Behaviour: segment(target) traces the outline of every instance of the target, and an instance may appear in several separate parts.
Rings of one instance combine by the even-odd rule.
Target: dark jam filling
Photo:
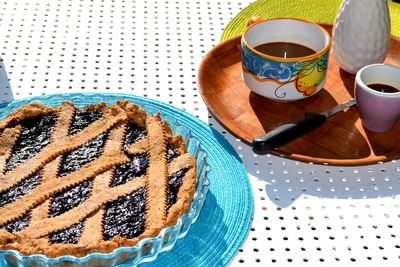
[[[167,199],[167,210],[169,210],[172,205],[176,203],[178,191],[181,186],[183,182],[183,179],[188,169],[183,169],[174,173],[168,177]]]
[[[147,134],[146,128],[133,124],[129,122],[127,127],[126,136],[125,134],[124,148],[125,148],[131,144],[145,137]]]
[[[179,155],[180,157],[180,155],[177,149],[172,146],[171,144],[167,144],[167,150],[166,159],[168,164],[174,159],[178,157]]]
[[[128,155],[131,159],[131,161],[127,163],[120,165],[116,166],[110,186],[112,187],[120,185],[132,180],[135,178],[145,174],[148,166],[148,157],[146,153],[141,154],[137,155],[133,156]]]
[[[25,215],[25,216],[19,219],[13,221],[7,224],[0,228],[11,233],[16,233],[27,227],[29,223],[30,217],[29,215]]]
[[[58,193],[52,198],[49,211],[49,216],[54,217],[60,215],[73,208],[77,206],[88,198],[91,191],[93,183],[92,180],[88,180],[81,183],[76,186],[71,188],[64,192]]]
[[[77,109],[79,110],[76,110],[70,126],[69,134],[72,135],[80,131],[85,128],[92,123],[100,118],[103,114],[103,112],[99,110]]]
[[[114,236],[119,235],[126,238],[133,238],[139,236],[144,230],[146,214],[146,192],[145,188],[141,188],[112,202],[107,203],[105,207],[105,213],[103,219],[103,236],[104,240],[111,240]]]
[[[13,149],[12,155],[6,164],[6,170],[8,171],[12,169],[19,164],[28,159],[31,158],[42,150],[49,143],[51,132],[54,127],[57,117],[55,113],[50,113],[44,116],[39,116],[27,119],[24,120],[20,123],[22,127],[20,136],[19,136]]]
[[[39,171],[19,182],[16,186],[0,193],[0,207],[12,202],[31,191],[39,184],[40,180],[40,171]]]
[[[69,152],[64,155],[60,169],[60,176],[73,172],[77,170],[87,163],[88,163],[96,159],[101,155],[103,151],[103,147],[109,133],[102,133],[102,134],[85,143],[81,146],[74,150]]]
[[[60,243],[77,244],[80,238],[83,227],[83,222],[79,222],[79,223],[73,225],[69,228],[55,232],[49,235],[49,237],[52,243]]]

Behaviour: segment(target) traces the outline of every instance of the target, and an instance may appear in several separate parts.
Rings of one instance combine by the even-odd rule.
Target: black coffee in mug
[[[254,47],[254,49],[264,54],[277,57],[286,58],[294,58],[308,56],[313,54],[317,52],[310,48],[296,43],[286,42],[268,42],[270,43],[265,43]]]
[[[396,88],[393,86],[385,84],[375,83],[373,84],[369,84],[368,87],[376,91],[386,93],[396,93],[400,92],[400,89]]]

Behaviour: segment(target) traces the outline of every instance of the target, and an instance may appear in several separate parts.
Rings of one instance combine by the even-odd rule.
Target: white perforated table
[[[339,167],[309,164],[273,156],[255,156],[249,147],[225,131],[209,114],[196,85],[197,68],[206,52],[217,43],[224,27],[234,15],[247,5],[250,1],[206,0],[147,0],[141,1],[109,0],[28,0],[22,1],[0,0],[0,93],[2,100],[44,94],[66,92],[113,92],[130,93],[159,100],[183,109],[208,122],[226,137],[236,149],[248,171],[254,194],[255,209],[252,227],[247,239],[232,262],[231,266],[337,266],[400,266],[400,163],[395,161],[376,165],[357,167]]]

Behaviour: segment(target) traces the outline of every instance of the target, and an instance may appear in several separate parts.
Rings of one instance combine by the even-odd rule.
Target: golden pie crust
[[[187,152],[184,141],[180,135],[172,135],[170,126],[157,115],[149,115],[136,105],[124,100],[120,100],[110,106],[103,103],[83,107],[87,109],[102,110],[103,116],[72,136],[67,134],[76,108],[71,102],[65,101],[58,107],[49,107],[36,103],[29,104],[14,111],[0,123],[0,193],[15,186],[22,180],[38,171],[42,172],[40,183],[31,191],[12,202],[0,207],[0,227],[29,213],[30,217],[28,226],[15,234],[0,229],[0,249],[15,249],[26,255],[37,254],[44,254],[51,257],[65,255],[84,256],[92,252],[110,252],[121,246],[132,246],[145,237],[155,236],[165,227],[175,224],[178,216],[187,211],[195,190],[196,170],[195,159]],[[118,235],[107,241],[103,239],[103,217],[105,204],[142,187],[146,188],[146,213],[145,230],[139,236],[129,239]],[[8,172],[5,169],[6,161],[10,158],[13,147],[21,131],[18,122],[28,118],[47,114],[54,111],[58,114],[55,126],[52,130],[49,144],[31,158],[27,159]],[[71,151],[106,131],[110,131],[102,152],[98,158],[84,165],[77,170],[57,179],[61,161],[64,153]],[[53,195],[88,179],[93,179],[93,187],[89,196],[84,202],[60,215],[54,217],[48,216],[50,201]],[[125,164],[129,159],[126,154],[134,155],[147,152],[149,164],[145,174],[123,184],[112,187],[109,186],[116,165]],[[83,221],[83,229],[77,244],[53,243],[49,240],[49,234],[68,228]],[[177,200],[167,211],[166,196],[168,176],[182,169],[187,170],[177,194]],[[128,122],[147,128],[147,136],[124,148],[123,142]],[[171,145],[181,154],[168,164],[166,160],[167,144]]]

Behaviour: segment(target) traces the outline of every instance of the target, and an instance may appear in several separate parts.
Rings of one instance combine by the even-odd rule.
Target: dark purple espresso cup
[[[364,128],[372,132],[385,132],[390,130],[397,122],[400,116],[400,68],[392,65],[384,64],[373,64],[364,67],[357,72],[355,83],[355,96],[356,98],[358,111]]]

